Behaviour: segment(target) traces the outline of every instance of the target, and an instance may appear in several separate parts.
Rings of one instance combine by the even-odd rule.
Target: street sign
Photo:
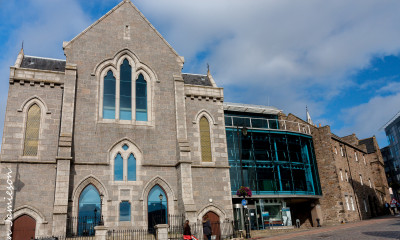
[[[243,199],[241,203],[242,203],[243,206],[246,206],[247,204],[247,203],[246,199]]]

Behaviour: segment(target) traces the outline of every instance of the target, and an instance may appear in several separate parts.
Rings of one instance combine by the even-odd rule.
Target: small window
[[[136,160],[133,154],[130,154],[129,158],[128,159],[128,181],[136,181]]]
[[[210,130],[209,123],[206,117],[202,116],[200,120],[200,134],[202,161],[205,162],[212,162],[211,147]]]
[[[365,165],[366,165],[366,161],[364,153],[363,155],[363,160]]]
[[[353,198],[354,197],[350,196],[351,205],[351,209],[354,211],[355,210]]]
[[[351,210],[350,209],[349,199],[348,196],[345,196],[346,206],[347,206],[347,210]]]
[[[360,184],[363,185],[363,181],[361,173],[359,176],[360,176]]]
[[[119,152],[115,158],[114,163],[114,180],[117,181],[122,181],[123,179],[123,159],[120,153],[119,155]]]
[[[368,182],[369,180],[369,185],[372,189],[372,183],[369,177]]]
[[[347,170],[345,172],[346,181],[349,182],[349,180]]]
[[[338,152],[337,153],[337,149],[338,148],[334,147],[334,151],[336,155]]]
[[[343,178],[343,174],[341,168],[340,171],[340,175],[341,181],[345,180]]]
[[[341,156],[344,157],[344,154],[342,146],[340,148]]]
[[[27,113],[26,127],[25,132],[24,148],[23,155],[26,156],[37,156],[39,137],[40,123],[41,111],[40,107],[36,104],[33,104],[29,109]]]
[[[353,153],[355,154],[355,159],[358,163],[358,159],[357,152]]]
[[[368,212],[368,209],[367,204],[365,199],[363,199],[364,206],[365,210],[365,212]]]
[[[130,202],[126,201],[122,201],[120,204],[120,215],[119,220],[122,221],[130,221],[131,219],[131,206]]]

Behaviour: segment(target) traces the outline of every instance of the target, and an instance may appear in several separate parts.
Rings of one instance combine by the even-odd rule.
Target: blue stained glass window
[[[136,120],[139,121],[147,121],[147,83],[144,78],[143,74],[139,74],[138,78],[136,81]]]
[[[127,201],[122,201],[120,204],[120,216],[119,220],[122,221],[130,221],[131,219],[131,204]]]
[[[136,181],[136,160],[133,154],[130,154],[129,158],[128,159],[128,181]]]
[[[122,146],[123,150],[127,151],[125,150],[129,149],[129,146],[126,144],[125,144]]]
[[[131,65],[130,67],[129,62],[126,58],[122,63],[120,70],[120,119],[123,120],[131,120],[132,113],[131,112],[132,94],[131,90],[132,86],[131,77]]]
[[[116,88],[116,81],[112,71],[110,70],[109,70],[104,78],[103,109],[103,118],[106,119],[115,119],[115,108]]]
[[[118,153],[114,160],[114,180],[117,181],[122,181],[123,179],[123,159],[121,155],[121,154]]]

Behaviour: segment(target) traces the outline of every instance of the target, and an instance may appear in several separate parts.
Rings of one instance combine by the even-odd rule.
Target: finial
[[[21,48],[23,51],[24,47],[24,41],[22,41],[22,46]]]
[[[209,75],[210,71],[209,64],[207,62],[207,72]]]

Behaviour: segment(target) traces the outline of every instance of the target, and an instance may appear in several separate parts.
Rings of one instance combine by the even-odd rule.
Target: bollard
[[[299,228],[300,228],[300,220],[298,219],[296,219],[296,227]]]
[[[320,223],[320,219],[318,218],[316,218],[317,223],[317,227],[321,227]]]

